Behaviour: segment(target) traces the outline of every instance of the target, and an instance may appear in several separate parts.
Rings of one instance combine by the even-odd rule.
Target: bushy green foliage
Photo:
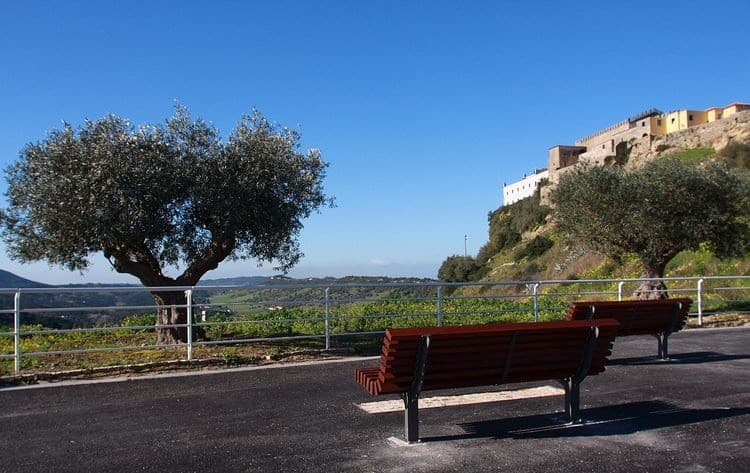
[[[540,197],[538,189],[533,196],[519,201],[509,205],[501,207],[488,214],[489,230],[489,240],[480,250],[477,256],[477,263],[484,266],[493,255],[505,249],[510,248],[521,241],[523,233],[534,229],[544,223],[550,211],[548,207],[540,205]]]
[[[153,313],[149,314],[145,314],[131,315],[124,317],[120,323],[121,326],[126,327],[148,327],[153,325],[154,315]]]
[[[713,162],[691,165],[678,158],[673,157],[652,161],[639,170],[629,173],[619,168],[607,167],[581,168],[564,175],[554,195],[556,221],[561,232],[592,249],[616,258],[628,253],[636,254],[643,264],[645,277],[662,277],[667,263],[681,251],[698,248],[704,242],[720,257],[744,253],[750,240],[749,209],[750,185],[746,179]]]
[[[173,281],[162,274],[164,267],[182,265],[186,270],[175,280],[181,285],[192,285],[225,258],[250,258],[278,262],[283,269],[293,266],[300,257],[297,239],[303,219],[330,202],[321,187],[327,165],[315,149],[305,154],[298,151],[300,138],[296,131],[278,128],[258,112],[243,117],[225,141],[216,129],[202,119],[193,119],[185,107],[177,106],[175,115],[162,124],[134,127],[128,120],[112,115],[96,120],[88,120],[78,130],[66,123],[62,129],[51,131],[44,140],[24,146],[18,161],[7,169],[9,206],[3,210],[2,231],[10,256],[21,261],[45,260],[74,271],[87,268],[89,255],[101,251],[118,272],[131,273],[145,285],[170,285]]]
[[[193,119],[187,109],[177,105],[174,115],[164,123],[134,127],[128,120],[112,115],[96,120],[87,120],[77,130],[67,123],[41,141],[27,144],[7,171],[8,207],[0,211],[0,230],[10,257],[23,262],[42,260],[74,271],[87,268],[91,254],[103,254],[117,272],[133,274],[145,286],[196,286],[203,275],[227,259],[252,259],[277,264],[282,271],[293,267],[301,257],[298,239],[305,217],[333,202],[324,194],[322,185],[327,166],[316,149],[301,153],[299,132],[276,126],[257,111],[243,117],[225,140],[218,130],[202,119]],[[163,327],[185,321],[185,310],[157,310],[160,344],[176,343],[185,339],[184,330]],[[154,291],[153,296],[158,306],[185,306],[185,296]],[[173,278],[167,275],[166,267],[180,268],[182,273]]]
[[[536,236],[530,241],[524,245],[516,249],[513,254],[513,258],[516,260],[527,259],[533,259],[542,255],[554,245],[554,241],[551,239],[543,235]]]
[[[475,259],[470,256],[464,256],[454,255],[447,258],[441,265],[438,271],[438,278],[443,281],[450,282],[465,282],[474,280],[474,274],[478,271],[479,267]]]
[[[718,158],[729,167],[734,168],[739,168],[747,170],[750,169],[750,144],[737,142],[732,142],[718,153]]]

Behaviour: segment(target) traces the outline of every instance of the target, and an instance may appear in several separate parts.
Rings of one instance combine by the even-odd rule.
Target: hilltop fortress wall
[[[636,166],[649,160],[681,150],[702,147],[720,150],[732,141],[750,142],[750,104],[734,103],[724,107],[714,107],[705,111],[681,110],[666,113],[652,109],[577,140],[574,145],[560,145],[550,148],[548,156],[549,184],[541,189],[542,204],[550,205],[552,192],[563,175],[581,165],[618,165]]]

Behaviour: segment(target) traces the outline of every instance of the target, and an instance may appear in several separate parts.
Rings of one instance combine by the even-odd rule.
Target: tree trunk
[[[662,279],[664,275],[666,264],[662,265],[654,265],[644,264],[644,278],[649,278],[650,280],[644,281],[636,290],[633,294],[633,298],[637,300],[652,300],[667,299],[668,297],[667,287]]]
[[[158,345],[170,345],[182,343],[187,343],[188,338],[187,331],[187,297],[183,291],[176,291],[172,292],[153,292],[152,294],[157,306],[156,324],[157,342]],[[193,341],[205,338],[205,332],[202,327],[193,325],[192,329]],[[184,325],[177,327],[163,327],[166,325]],[[191,322],[195,325],[195,319]]]

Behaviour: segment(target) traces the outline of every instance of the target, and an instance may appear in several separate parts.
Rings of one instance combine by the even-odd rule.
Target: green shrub
[[[542,255],[554,245],[554,241],[549,238],[542,235],[538,235],[526,244],[514,251],[513,257],[515,260],[528,259],[533,259]]]
[[[733,168],[750,169],[750,144],[736,142],[732,142],[718,153],[719,159],[729,167]]]
[[[514,246],[521,242],[523,233],[536,229],[544,223],[550,211],[548,207],[540,205],[540,194],[538,190],[533,196],[514,203],[507,206],[503,206],[488,214],[489,230],[489,240],[479,251],[476,260],[479,265],[485,265],[493,255],[503,250]]]
[[[155,322],[155,314],[137,314],[133,315],[125,316],[120,323],[121,326],[125,327],[144,326],[149,327],[154,326]]]
[[[447,258],[441,265],[438,272],[438,278],[443,281],[450,282],[465,282],[474,280],[474,274],[478,271],[479,267],[475,259],[470,256],[461,256],[455,255]]]

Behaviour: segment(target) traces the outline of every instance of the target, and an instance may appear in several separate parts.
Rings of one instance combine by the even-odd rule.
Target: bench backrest
[[[388,329],[385,335],[377,378],[368,383],[364,379],[360,381],[372,394],[408,392],[414,377],[418,346],[423,335],[431,336],[422,390],[429,390],[490,385],[519,382],[569,378],[577,375],[584,376],[602,372],[619,326],[615,320],[587,321],[473,325],[467,326]],[[591,365],[581,367],[588,343],[594,332],[597,338],[590,344]]]
[[[688,298],[678,298],[674,299],[620,301],[590,301],[574,302],[570,304],[567,316],[568,320],[605,319],[616,319],[621,325],[619,335],[635,335],[665,333],[672,333],[678,331],[685,325],[692,300]]]

